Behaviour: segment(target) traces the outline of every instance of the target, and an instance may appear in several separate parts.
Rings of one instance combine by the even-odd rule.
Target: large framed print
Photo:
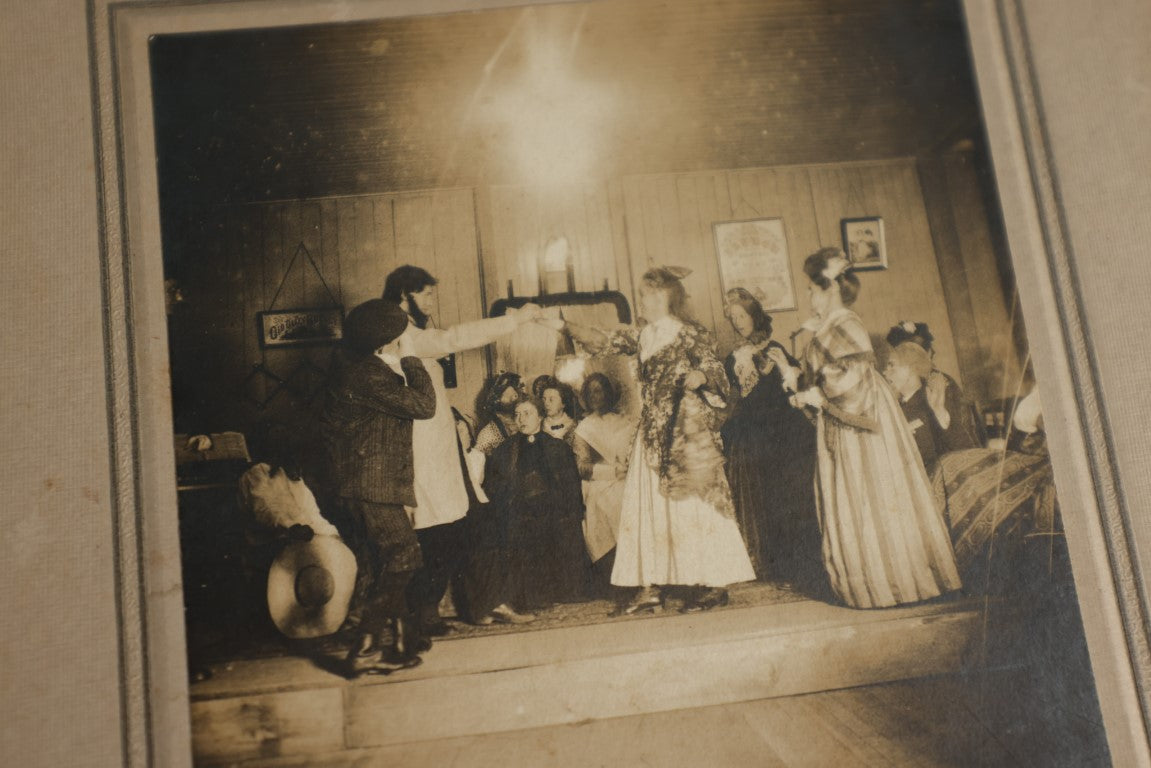
[[[695,762],[751,763],[769,750],[888,764],[912,752],[930,763],[1150,764],[1151,652],[1145,580],[1151,544],[1138,524],[1151,496],[1128,448],[1144,438],[1104,400],[1101,378],[1139,342],[1099,318],[1109,237],[1151,239],[1147,220],[1132,213],[1102,233],[1085,224],[1084,194],[1104,194],[1067,155],[1075,111],[1095,95],[1050,53],[1067,45],[1079,61],[1102,56],[1092,35],[1058,36],[1117,23],[1066,4],[1058,15],[1029,0],[796,4],[778,0],[561,2],[368,0],[354,5],[273,0],[93,0],[54,30],[93,70],[58,95],[93,125],[74,153],[73,195],[40,189],[41,169],[18,166],[20,193],[42,201],[30,241],[69,226],[58,267],[42,285],[69,307],[82,300],[59,275],[88,269],[92,311],[71,326],[92,381],[66,445],[107,432],[106,456],[83,466],[66,526],[20,518],[13,540],[65,543],[98,566],[63,587],[86,598],[66,614],[91,637],[81,689],[101,687],[103,705],[76,714],[61,694],[21,719],[17,754],[80,752],[106,726],[115,765],[274,765],[320,762],[449,763],[472,738],[479,753],[501,738],[527,763],[601,754],[616,764],[676,762],[660,746],[683,741],[622,736],[617,723],[704,733]],[[828,597],[835,563],[816,551],[818,584],[809,594],[768,578],[725,585],[729,593],[693,603],[693,584],[676,584],[632,614],[596,600],[545,607],[534,626],[467,620],[449,600],[442,603],[452,638],[435,641],[421,665],[349,681],[334,664],[349,647],[339,632],[308,646],[277,638],[266,619],[266,554],[301,542],[249,535],[235,492],[193,501],[177,484],[172,436],[241,432],[260,464],[307,440],[308,382],[259,411],[262,392],[236,397],[246,384],[269,389],[296,370],[325,373],[333,352],[323,345],[267,347],[252,319],[270,306],[292,242],[305,242],[345,307],[381,296],[388,273],[415,264],[437,277],[432,319],[440,330],[481,322],[506,285],[537,285],[541,243],[555,230],[571,238],[574,291],[616,290],[640,309],[646,271],[662,264],[691,268],[678,309],[735,358],[741,333],[722,312],[729,282],[760,291],[776,322],[773,336],[811,345],[819,314],[805,290],[804,259],[843,242],[843,216],[884,216],[883,269],[860,269],[850,314],[878,353],[893,322],[929,321],[936,342],[927,357],[973,399],[1008,410],[1042,384],[1046,440],[1008,446],[1043,493],[1010,495],[1009,521],[1033,522],[1040,497],[1051,525],[984,554],[1003,567],[1000,593],[965,573],[966,593],[858,612]],[[28,623],[9,690],[76,691],[76,675]],[[466,421],[491,370],[482,345],[458,352],[459,383],[447,401]],[[324,307],[319,285],[304,277],[286,284],[283,307]],[[815,446],[830,453],[869,433],[834,397],[818,418],[851,420],[849,440]],[[51,511],[67,480],[36,475],[32,509]],[[697,412],[715,393],[684,394],[670,413]],[[809,716],[821,706],[855,714],[850,740],[838,719]],[[47,223],[44,212],[83,198],[89,207]],[[800,28],[813,45],[798,53],[777,43]],[[22,568],[68,568],[68,556],[21,561]],[[33,93],[7,114],[35,116],[43,100]],[[165,280],[181,284],[183,307],[164,306]],[[43,455],[29,450],[20,467],[41,473]],[[31,317],[42,294],[20,295]],[[1107,167],[1144,167],[1138,154]],[[36,570],[36,591],[56,583]],[[1050,458],[1021,452],[1049,445]]]
[[[716,251],[724,293],[740,287],[748,290],[761,304],[766,312],[796,310],[796,303],[786,234],[783,221],[780,217],[754,220],[713,223]]]

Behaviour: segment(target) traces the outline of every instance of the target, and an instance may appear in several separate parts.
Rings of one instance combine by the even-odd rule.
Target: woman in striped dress
[[[826,247],[808,257],[803,269],[811,281],[809,292],[813,314],[806,327],[814,333],[804,355],[802,371],[791,366],[779,349],[770,352],[795,394],[791,399],[794,406],[811,409],[816,415],[817,431],[816,497],[822,535],[822,555],[832,589],[849,607],[874,608],[923,601],[961,587],[947,525],[936,503],[918,449],[892,390],[876,369],[869,336],[859,317],[848,308],[858,295],[859,283],[842,251]]]

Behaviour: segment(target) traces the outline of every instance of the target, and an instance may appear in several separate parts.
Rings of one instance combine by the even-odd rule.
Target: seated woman
[[[901,362],[911,362],[923,388],[922,402],[917,406],[921,411],[925,404],[930,410],[920,415],[928,417],[936,454],[965,449],[983,447],[984,439],[970,402],[954,379],[937,368],[934,363],[934,337],[925,323],[902,322],[891,328],[885,338],[893,350],[904,349],[900,354]],[[916,348],[923,351],[923,356],[918,355]],[[917,431],[917,443],[921,439]]]
[[[934,407],[943,408],[939,395],[940,390],[930,390],[925,384],[932,373],[931,360],[920,346],[911,342],[904,342],[892,350],[884,367],[883,375],[897,395],[927,472],[931,474],[937,466],[940,455],[946,452],[943,442],[943,428]]]
[[[1014,415],[1010,449],[977,448],[950,452],[942,456],[932,478],[933,490],[939,502],[946,510],[958,567],[963,576],[966,592],[975,593],[987,590],[993,558],[997,555],[1011,558],[1031,533],[1048,537],[1060,528],[1052,469],[1047,452],[1037,389],[1017,404]]]
[[[543,430],[552,437],[569,441],[569,435],[582,415],[579,403],[571,386],[553,379],[542,388],[540,399],[544,409]]]
[[[588,376],[582,388],[582,396],[589,413],[572,431],[572,445],[581,477],[585,507],[584,536],[587,549],[594,566],[594,579],[597,592],[604,593],[608,591],[623,501],[624,481],[627,474],[630,449],[637,427],[636,422],[616,412],[619,394],[607,375],[597,372]]]
[[[584,598],[589,564],[582,533],[583,508],[579,474],[574,454],[566,443],[541,431],[542,407],[536,401],[524,399],[516,407],[517,432],[493,451],[485,471],[484,489],[491,501],[474,530],[476,548],[489,565],[485,573],[475,574],[487,583],[469,591],[469,604],[475,622],[524,620],[520,612],[548,607],[554,603],[576,601]]]
[[[517,431],[515,420],[515,407],[523,396],[521,376],[513,372],[503,372],[494,377],[481,396],[481,402],[478,409],[484,421],[471,448],[488,457],[496,447]]]
[[[725,366],[733,389],[740,396],[721,430],[728,476],[737,518],[758,579],[772,578],[813,587],[824,583],[813,484],[815,469],[815,428],[801,412],[791,407],[780,370],[768,359],[766,351],[773,348],[786,356],[782,346],[771,340],[772,321],[749,291],[739,288],[728,291],[725,314],[741,338],[734,350],[726,357]],[[798,367],[798,362],[788,356],[789,363]]]

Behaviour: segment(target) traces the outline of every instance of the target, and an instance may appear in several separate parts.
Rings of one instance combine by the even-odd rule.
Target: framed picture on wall
[[[790,266],[789,252],[782,218],[761,219],[713,223],[713,228],[722,286],[725,293],[736,288],[744,288],[759,300],[765,311],[772,312],[796,310],[796,302]]]
[[[841,219],[843,249],[856,270],[869,270],[886,269],[888,265],[887,258],[883,219],[879,216]]]
[[[342,325],[344,316],[343,307],[328,307],[266,311],[258,313],[258,329],[261,348],[273,348],[335,343],[342,338]]]

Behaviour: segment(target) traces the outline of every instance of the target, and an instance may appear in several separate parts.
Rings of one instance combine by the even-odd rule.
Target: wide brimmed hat
[[[369,355],[399,337],[408,326],[409,317],[396,303],[382,299],[372,299],[357,306],[350,311],[344,322],[343,329],[343,339],[346,346],[354,351]]]
[[[339,537],[322,535],[305,542],[293,542],[284,547],[271,566],[268,577],[267,596],[270,615],[277,628],[286,636],[292,638],[314,638],[332,634],[338,630],[346,618],[353,592],[357,570],[355,557]]]

